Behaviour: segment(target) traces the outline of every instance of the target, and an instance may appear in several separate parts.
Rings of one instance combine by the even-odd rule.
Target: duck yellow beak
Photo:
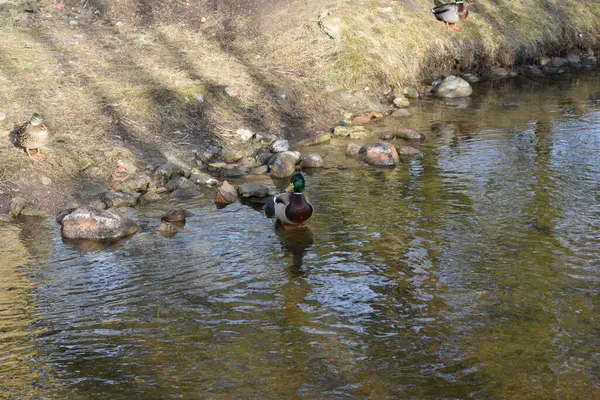
[[[294,191],[294,187],[293,183],[290,183],[285,189],[284,191],[287,192],[292,192]]]

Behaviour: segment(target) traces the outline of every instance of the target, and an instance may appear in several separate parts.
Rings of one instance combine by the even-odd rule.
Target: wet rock
[[[60,216],[60,221],[56,220],[61,224],[61,233],[65,238],[76,239],[106,240],[109,239],[116,240],[134,234],[138,231],[138,225],[132,220],[123,216],[115,210],[100,210],[82,207],[72,210],[64,215]]]
[[[544,73],[552,75],[558,75],[562,74],[567,70],[564,68],[558,68],[550,66],[548,67],[546,66],[542,69]]]
[[[411,115],[409,111],[405,109],[398,109],[393,112],[392,111],[391,117],[398,118],[403,118],[408,117]]]
[[[182,176],[178,176],[180,177],[174,177],[169,180],[164,186],[168,191],[173,191],[182,188],[195,188],[195,184],[190,180]]]
[[[402,156],[414,156],[422,154],[419,150],[413,147],[404,145],[403,146],[399,146],[396,148],[399,155]]]
[[[175,222],[161,221],[160,225],[154,229],[159,232],[162,236],[170,238],[175,236],[178,233],[187,231],[184,229],[185,223],[183,222]]]
[[[500,79],[510,77],[512,76],[511,71],[508,70],[504,68],[498,67],[496,67],[491,69],[489,74],[489,78],[494,79]]]
[[[566,58],[569,63],[573,64],[577,64],[581,61],[579,56],[573,53],[569,53]]]
[[[285,139],[277,139],[276,141],[272,143],[269,147],[272,152],[277,153],[288,151],[290,148],[289,142]]]
[[[267,165],[264,165],[257,167],[250,170],[250,173],[254,175],[262,175],[267,173],[268,172],[268,168]]]
[[[165,186],[168,181],[174,177],[181,176],[185,176],[185,171],[179,166],[171,162],[168,162],[158,167],[152,172],[151,179],[155,183],[157,187]]]
[[[225,180],[222,184],[217,193],[216,202],[219,204],[231,204],[239,201],[239,197],[236,188]]]
[[[322,168],[324,164],[321,156],[317,154],[310,154],[310,155],[303,157],[301,163],[302,167],[309,168]]]
[[[239,196],[243,198],[261,198],[266,197],[269,193],[269,187],[263,184],[253,183],[246,183],[241,185],[238,189]]]
[[[395,133],[395,137],[400,138],[411,140],[424,140],[426,139],[426,135],[415,130],[416,129],[408,128],[398,128]]]
[[[320,19],[318,24],[320,29],[328,36],[332,39],[339,40],[344,29],[345,29],[345,25],[340,17],[329,15],[327,15]]]
[[[367,148],[366,154],[364,160],[368,164],[374,166],[389,167],[396,166],[399,162],[399,156],[395,147],[388,143],[375,143]]]
[[[569,62],[567,59],[559,57],[552,57],[551,62],[551,66],[555,68],[560,68],[566,66]]]
[[[462,77],[465,80],[469,83],[476,83],[480,81],[480,77],[479,76],[475,74],[467,73],[468,74],[463,74]]]
[[[148,189],[151,179],[148,175],[142,175],[135,177],[130,177],[125,180],[117,185],[117,190],[122,190],[138,192],[144,192]]]
[[[160,200],[161,198],[160,194],[155,191],[149,191],[144,194],[140,196],[138,200],[140,204],[146,204],[154,202]]]
[[[217,186],[218,185],[218,181],[210,175],[206,173],[204,173],[196,169],[193,169],[190,176],[189,180],[193,183],[197,185],[205,185],[211,187]]]
[[[185,222],[187,217],[193,215],[192,213],[182,208],[173,208],[163,215],[161,217],[161,221],[172,222]]]
[[[379,132],[377,135],[378,138],[385,141],[390,141],[394,139],[395,137],[395,136],[394,132],[390,131],[382,131],[384,132]]]
[[[411,87],[405,87],[403,90],[403,94],[406,98],[413,99],[418,99],[419,97],[419,93],[415,88]]]
[[[119,207],[133,207],[135,206],[140,195],[139,193],[130,191],[122,191],[110,192],[110,191],[104,193],[101,198],[108,208]]]
[[[193,198],[202,196],[203,194],[199,191],[194,188],[186,187],[180,187],[172,192],[169,197],[176,198]]]
[[[10,205],[9,213],[12,217],[16,217],[19,216],[22,210],[26,207],[27,203],[25,199],[21,197],[15,197],[11,200]]]
[[[581,63],[569,63],[569,67],[577,71],[581,70],[583,67]]]
[[[273,164],[270,170],[270,176],[274,178],[283,178],[291,176],[295,171],[295,166],[299,158],[294,152],[288,152],[279,153],[279,155]]]
[[[403,95],[399,95],[395,97],[393,101],[394,106],[401,108],[410,106],[410,101]]]
[[[226,168],[222,168],[220,171],[221,175],[225,178],[229,178],[240,177],[246,175],[247,170],[246,168],[242,168],[235,166],[231,166]]]
[[[524,71],[524,74],[528,76],[542,76],[544,75],[543,71],[536,66],[534,65],[530,65],[526,67]]]
[[[236,130],[236,137],[240,140],[244,142],[250,141],[255,135],[255,133],[249,129],[245,128],[241,128]]]
[[[597,63],[597,59],[595,56],[591,55],[585,55],[587,56],[583,56],[581,60],[581,63],[584,68],[590,68],[596,65]]]
[[[345,153],[346,157],[353,158],[358,158],[360,154],[362,154],[366,153],[366,148],[362,147],[357,144],[353,143],[350,143],[346,148]]]
[[[463,97],[470,96],[473,92],[472,88],[469,83],[465,80],[459,77],[452,75],[450,75],[439,82],[435,85],[432,91],[436,97],[452,98],[459,97]]]

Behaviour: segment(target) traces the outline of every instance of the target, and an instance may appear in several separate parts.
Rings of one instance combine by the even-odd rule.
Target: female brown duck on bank
[[[274,215],[277,219],[283,223],[283,227],[287,229],[297,227],[299,228],[304,227],[304,223],[312,217],[313,211],[313,207],[304,194],[305,188],[305,181],[304,176],[300,173],[296,173],[290,178],[290,183],[283,193],[275,196],[271,202],[267,203],[265,211],[268,216]]]
[[[463,3],[463,0],[455,0],[455,3],[451,3],[443,4],[437,6],[431,9],[431,12],[435,15],[436,19],[445,23],[447,30],[462,30],[463,28],[459,26],[455,25],[468,17],[468,12],[467,5]],[[471,3],[471,0],[467,0],[467,3]]]
[[[16,142],[17,146],[24,148],[28,156],[31,160],[35,160],[46,156],[41,153],[40,149],[46,142],[48,138],[48,131],[46,127],[43,123],[42,118],[38,113],[34,113],[26,124],[22,125],[16,132]],[[30,150],[36,149],[36,154],[32,156]]]

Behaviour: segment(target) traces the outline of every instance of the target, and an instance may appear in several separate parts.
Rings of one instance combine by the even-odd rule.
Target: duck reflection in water
[[[275,226],[275,232],[285,252],[291,254],[293,258],[293,274],[302,275],[301,266],[302,268],[304,256],[307,254],[307,250],[313,245],[313,234],[310,228],[306,226],[300,228],[290,229],[285,229],[284,224],[280,221],[276,219]]]

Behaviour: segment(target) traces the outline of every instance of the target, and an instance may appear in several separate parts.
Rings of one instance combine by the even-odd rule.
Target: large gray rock
[[[108,208],[119,207],[133,207],[135,206],[140,195],[141,194],[136,192],[130,191],[122,191],[112,192],[108,191],[110,192],[105,192],[102,196],[102,200]]]
[[[203,193],[199,191],[192,187],[181,187],[171,192],[170,197],[175,198],[191,198],[203,196]]]
[[[109,239],[116,240],[134,234],[138,231],[138,225],[132,220],[123,216],[114,209],[104,210],[100,210],[82,207],[72,210],[67,213],[62,213],[57,220],[61,225],[61,234],[66,238],[77,239],[105,240]]]
[[[288,151],[290,148],[289,142],[285,139],[278,139],[272,143],[269,147],[272,152],[277,153]]]
[[[585,55],[587,56],[583,56],[581,60],[581,63],[584,68],[590,68],[596,65],[597,63],[597,59],[595,56],[591,55]]]
[[[124,181],[118,184],[117,189],[122,190],[138,192],[144,192],[148,189],[151,179],[148,175],[140,175],[142,176],[130,177]]]
[[[243,183],[238,189],[239,195],[243,198],[261,198],[266,197],[269,193],[269,187],[263,184],[253,183]]]
[[[182,188],[195,188],[195,184],[190,180],[182,176],[177,176],[172,178],[163,186],[169,191],[173,191]]]
[[[190,181],[197,185],[205,185],[211,187],[218,185],[218,181],[210,175],[197,170],[192,170],[192,172],[190,176]]]
[[[426,139],[426,135],[415,130],[416,129],[408,128],[398,128],[395,132],[395,137],[400,138],[411,140],[422,140]]]
[[[580,57],[577,55],[573,53],[569,53],[567,57],[567,61],[570,63],[580,63]]]
[[[160,200],[161,198],[160,194],[159,194],[155,191],[149,191],[144,194],[140,196],[138,200],[140,204],[147,204]]]
[[[557,68],[566,67],[569,62],[567,59],[559,57],[552,57],[551,62],[551,66],[555,68]]]
[[[530,76],[543,76],[544,74],[542,70],[540,69],[535,65],[528,65],[524,70],[524,74]]]
[[[436,84],[432,90],[435,96],[439,97],[448,98],[463,97],[470,96],[473,92],[472,88],[469,83],[465,80],[459,77],[452,75],[450,75]]]
[[[275,161],[271,167],[270,176],[274,178],[283,178],[291,176],[295,171],[295,166],[300,157],[299,153],[295,152],[287,151],[286,152],[280,153]]]
[[[161,187],[165,185],[171,178],[178,176],[185,176],[184,170],[179,166],[171,162],[168,162],[158,167],[152,172],[151,179],[155,182],[156,186]]]
[[[399,156],[395,147],[388,143],[375,143],[367,148],[367,151],[364,160],[367,164],[374,166],[390,167],[395,166],[399,163]]]
[[[217,193],[216,202],[219,204],[231,204],[239,201],[239,197],[238,192],[234,186],[230,184],[225,180],[222,184]]]
[[[324,164],[321,156],[317,154],[310,154],[310,155],[303,157],[301,163],[302,167],[309,168],[322,168]]]

